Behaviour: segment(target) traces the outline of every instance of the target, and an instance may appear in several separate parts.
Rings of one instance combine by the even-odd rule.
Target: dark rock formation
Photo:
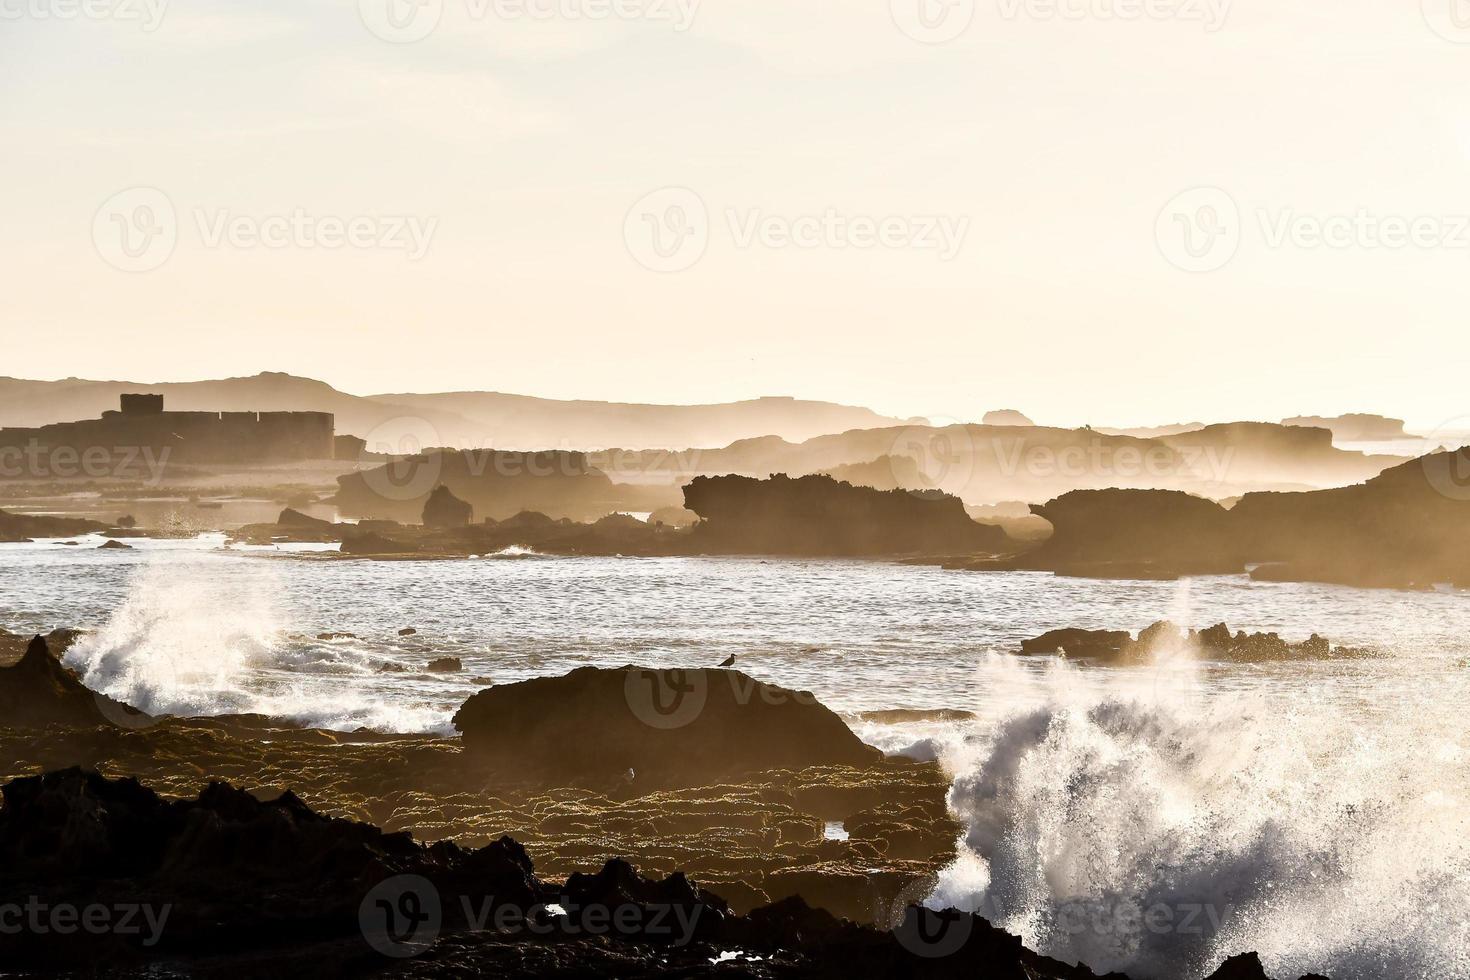
[[[544,677],[490,688],[471,697],[453,718],[468,751],[530,779],[572,780],[610,786],[631,777],[640,789],[674,785],[701,785],[760,770],[821,765],[866,765],[880,760],[881,754],[858,739],[837,716],[809,694],[764,684],[735,669],[649,670],[632,667],[614,669],[583,667],[561,677]]]
[[[1023,641],[1021,645],[1021,653],[1030,655],[1062,652],[1071,657],[1081,659],[1111,659],[1120,655],[1125,648],[1133,643],[1131,635],[1125,631],[1090,630],[1075,628],[1064,628],[1050,631],[1037,637]]]
[[[422,522],[425,527],[446,528],[464,527],[473,522],[473,507],[453,494],[447,486],[441,484],[435,488],[425,503],[422,514]]]
[[[1072,658],[1114,661],[1146,661],[1157,653],[1187,652],[1208,660],[1246,662],[1357,657],[1373,655],[1373,651],[1354,647],[1332,646],[1329,641],[1314,633],[1305,641],[1290,643],[1275,633],[1234,633],[1223,623],[1201,630],[1184,631],[1168,621],[1159,621],[1141,631],[1136,640],[1128,632],[1070,628],[1054,630],[1023,642],[1020,652],[1027,655],[1062,653]]]
[[[132,550],[131,546],[114,539],[109,539],[99,546],[97,550]]]
[[[338,477],[337,506],[347,515],[413,521],[421,518],[432,491],[442,485],[484,517],[501,520],[524,510],[539,511],[560,519],[593,520],[617,511],[648,511],[677,502],[677,492],[672,488],[614,484],[606,474],[589,464],[585,454],[564,452],[517,453],[488,450],[437,450],[393,460],[375,468]]]
[[[885,492],[838,482],[822,475],[792,479],[779,474],[766,481],[735,476],[695,478],[684,490],[686,506],[701,516],[701,523],[692,531],[695,547],[709,552],[734,554],[873,555],[995,552],[1008,550],[1012,542],[999,528],[978,524],[969,518],[960,499],[940,493]]]
[[[68,537],[108,531],[108,525],[84,519],[15,514],[0,510],[0,542],[24,542],[36,538]]]
[[[1257,953],[1251,952],[1231,956],[1212,974],[1205,980],[1271,980],[1266,973]],[[1301,980],[1327,980],[1327,978],[1317,974],[1309,974],[1302,977]]]
[[[1317,580],[1372,586],[1427,587],[1441,581],[1470,586],[1470,488],[1462,476],[1470,470],[1470,450],[1433,454],[1393,468],[1360,485],[1300,494],[1258,493],[1245,495],[1231,511],[1231,526],[1252,562],[1280,563],[1280,567],[1257,569],[1260,578]]]
[[[10,667],[0,668],[0,724],[17,728],[41,728],[51,726],[89,727],[119,725],[130,728],[150,721],[146,714],[89,689],[51,654],[45,637],[36,636],[30,643],[23,657]]]
[[[410,554],[418,550],[417,545],[410,541],[389,538],[377,533],[369,531],[343,536],[340,549],[343,554],[373,556]]]
[[[310,516],[288,507],[282,511],[278,518],[277,523],[282,526],[290,528],[327,529],[335,527],[332,522]]]
[[[439,891],[441,909],[451,922],[464,916],[457,895],[525,910],[547,897],[523,848],[508,839],[471,852],[447,842],[425,847],[403,834],[385,834],[373,826],[320,816],[289,792],[268,803],[223,783],[212,783],[194,800],[167,802],[133,780],[111,780],[76,768],[7,783],[0,815],[0,894],[33,896],[47,905],[143,904],[168,916],[154,936],[83,932],[62,937],[53,932],[0,933],[0,957],[8,964],[95,968],[97,958],[127,961],[145,955],[243,953],[276,943],[301,944],[327,938],[360,935],[364,901],[375,886],[398,875],[418,875]]]
[[[1226,573],[1243,571],[1245,558],[1238,539],[1232,532],[1229,513],[1214,502],[1177,491],[1121,490],[1078,490],[1031,509],[1055,528],[1051,537],[1034,550],[1019,557],[1012,567],[1098,577],[1174,577],[1182,573]]]
[[[73,768],[6,784],[0,819],[0,894],[24,896],[30,905],[138,909],[136,929],[0,932],[0,954],[11,968],[132,972],[163,966],[185,975],[358,975],[385,970],[422,975],[687,977],[706,974],[719,950],[758,956],[781,977],[925,977],[1000,976],[1046,980],[1090,980],[1092,972],[1035,954],[976,915],[895,908],[900,923],[893,933],[847,923],[794,897],[739,919],[717,898],[678,873],[661,881],[644,878],[625,861],[611,859],[596,874],[574,874],[559,889],[541,882],[526,851],[508,836],[475,851],[444,842],[425,847],[404,834],[385,834],[371,825],[320,816],[290,792],[266,802],[223,783],[211,783],[197,798],[169,802],[132,780],[110,780]],[[563,906],[564,915],[547,912],[549,902]]]
[[[455,657],[442,657],[430,661],[426,667],[427,672],[442,673],[451,673],[463,671],[463,666],[461,660]]]
[[[1316,580],[1368,586],[1423,588],[1439,583],[1470,585],[1470,488],[1461,475],[1470,471],[1470,450],[1433,454],[1390,469],[1362,484],[1307,493],[1247,493],[1229,510],[1214,502],[1174,492],[1129,490],[1075,491],[1032,510],[1052,523],[1055,533],[1038,548],[1000,567],[1051,570],[1059,573],[1113,577],[1176,577],[1181,574],[1234,573],[1255,562],[1254,577],[1270,580]]]

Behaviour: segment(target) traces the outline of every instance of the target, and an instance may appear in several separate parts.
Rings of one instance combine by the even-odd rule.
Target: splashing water
[[[214,556],[203,554],[191,558],[147,562],[129,582],[127,593],[101,630],[79,639],[64,658],[89,687],[154,715],[200,716],[251,712],[327,728],[352,729],[361,726],[387,731],[446,731],[442,708],[428,702],[418,705],[383,696],[382,683],[411,688],[411,681],[380,679],[376,668],[382,659],[354,644],[314,642],[278,630],[279,569],[267,564],[232,563],[226,576]],[[343,686],[344,677],[354,678],[355,684]]]
[[[1191,673],[1186,657],[1168,656],[1166,683],[1157,670],[1085,672],[1061,660],[1040,675],[1023,671],[1012,658],[990,656],[981,667],[982,683],[1011,693],[1015,709],[946,759],[957,773],[949,802],[967,828],[959,860],[946,870],[928,904],[980,911],[1046,954],[1140,977],[1196,977],[1208,974],[1228,955],[1257,949],[1271,975],[1295,977],[1314,970],[1344,980],[1389,977],[1470,977],[1470,849],[1465,805],[1470,799],[1463,720],[1470,704],[1463,670],[1424,680],[1434,696],[1355,705],[1296,688],[1276,695],[1262,690],[1211,695],[1172,676]],[[1390,659],[1374,669],[1438,671]]]
[[[251,710],[253,698],[243,684],[254,668],[272,659],[274,618],[268,567],[252,568],[244,578],[231,580],[226,590],[216,576],[204,574],[198,562],[149,562],[133,577],[126,597],[101,631],[81,638],[65,658],[89,686],[152,714],[213,714]]]

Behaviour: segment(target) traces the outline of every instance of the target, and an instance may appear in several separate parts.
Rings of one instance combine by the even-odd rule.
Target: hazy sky
[[[970,419],[989,408],[1018,407],[1043,422],[1115,424],[1377,410],[1429,428],[1470,413],[1463,381],[1470,296],[1470,5],[1452,0],[964,0],[252,0],[0,0],[0,181],[5,189],[0,375],[178,380],[279,370],[320,377],[350,392],[483,388],[551,396],[691,403],[778,393],[864,404],[889,412]]]

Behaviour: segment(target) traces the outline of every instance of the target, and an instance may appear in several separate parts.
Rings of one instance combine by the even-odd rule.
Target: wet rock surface
[[[490,688],[471,697],[453,718],[468,751],[543,779],[589,780],[604,783],[624,781],[641,788],[707,784],[750,772],[817,764],[863,766],[879,761],[881,754],[858,739],[843,722],[810,694],[763,683],[737,670],[650,670],[630,666],[618,669],[583,667],[561,677],[544,677]]]
[[[1260,662],[1373,656],[1375,651],[1365,648],[1335,645],[1315,633],[1303,641],[1291,643],[1274,633],[1233,632],[1224,622],[1201,630],[1184,630],[1166,621],[1159,621],[1140,631],[1136,639],[1126,631],[1093,630],[1072,628],[1054,630],[1022,642],[1020,652],[1028,655],[1063,654],[1076,659],[1146,662],[1160,655],[1173,656],[1181,654],[1195,655],[1202,659],[1241,662]]]

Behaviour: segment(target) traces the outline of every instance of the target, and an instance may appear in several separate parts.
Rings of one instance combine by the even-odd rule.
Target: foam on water
[[[1140,977],[1197,977],[1211,972],[1227,955],[1256,949],[1272,975],[1295,977],[1314,970],[1339,979],[1470,976],[1470,849],[1465,808],[1470,799],[1464,721],[1467,699],[1463,672],[1435,681],[1436,697],[1373,706],[1372,725],[1339,701],[1297,689],[1276,697],[1264,690],[1209,698],[1187,683],[1155,683],[1155,672],[1086,672],[1059,660],[1043,674],[1022,671],[1013,658],[991,656],[980,666],[982,684],[1012,692],[1016,708],[946,759],[957,772],[950,805],[967,826],[960,859],[944,873],[928,904],[978,910],[1046,954]]]
[[[234,713],[259,713],[332,729],[366,727],[387,731],[444,731],[443,711],[428,703],[417,705],[378,695],[376,664],[382,659],[360,646],[311,641],[278,630],[279,571],[266,563],[243,564],[223,578],[210,555],[147,561],[130,580],[126,596],[101,629],[82,638],[67,652],[66,661],[90,687],[155,715],[201,716]],[[354,677],[359,683],[341,684],[344,675]]]

